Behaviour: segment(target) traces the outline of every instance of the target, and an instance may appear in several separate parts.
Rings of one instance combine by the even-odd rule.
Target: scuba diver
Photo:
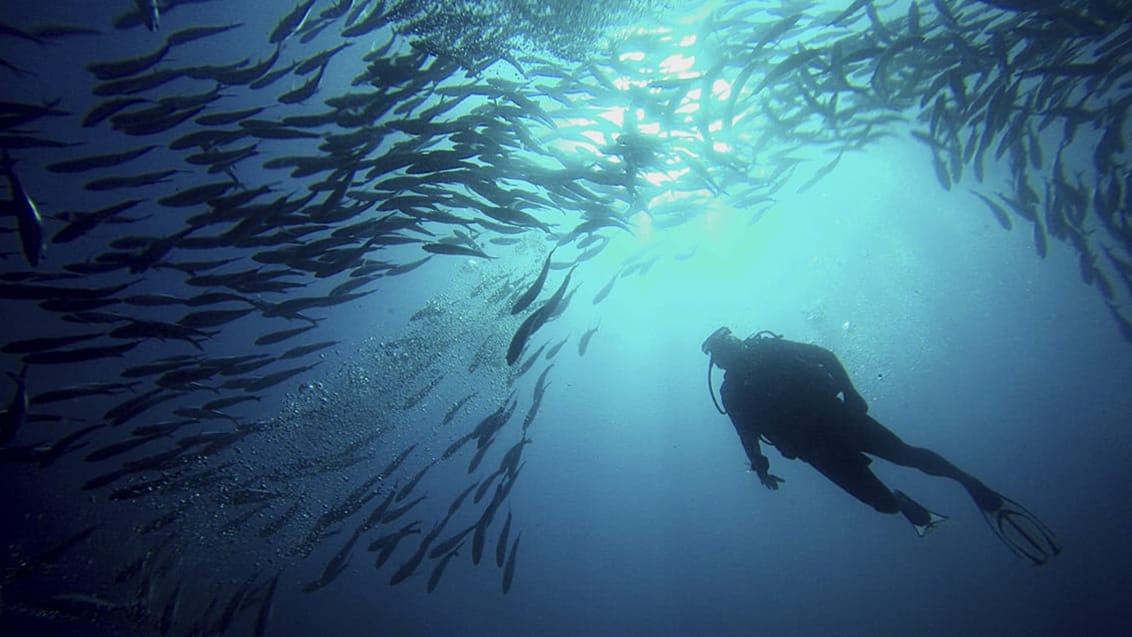
[[[903,514],[920,537],[944,520],[898,490],[890,490],[869,468],[874,456],[936,476],[951,478],[966,488],[997,537],[1018,555],[1040,566],[1062,551],[1052,532],[1035,516],[1019,504],[998,493],[932,451],[910,446],[868,414],[868,404],[851,382],[843,366],[833,353],[815,345],[790,341],[765,330],[741,342],[727,327],[718,328],[704,343],[701,350],[710,356],[708,378],[710,392],[712,366],[718,366],[726,372],[720,391],[724,408],[715,407],[730,417],[755,472],[765,487],[776,491],[783,479],[770,473],[770,460],[761,452],[760,441],[774,446],[786,459],[801,459],[853,496],[882,513]]]

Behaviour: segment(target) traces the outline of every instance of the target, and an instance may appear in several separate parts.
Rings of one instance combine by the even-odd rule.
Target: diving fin
[[[1060,553],[1062,549],[1051,530],[1035,516],[1018,503],[1000,495],[1002,502],[999,507],[989,510],[981,510],[992,532],[1018,556],[1029,560],[1035,565],[1042,565]]]
[[[923,537],[937,528],[940,524],[948,519],[948,517],[934,512],[928,511],[930,518],[929,522],[924,525],[920,525],[913,522],[912,524],[915,531],[919,537]]]
[[[911,523],[918,537],[923,537],[933,530],[940,524],[948,519],[946,516],[930,511],[900,491],[893,490],[900,504],[900,513]]]

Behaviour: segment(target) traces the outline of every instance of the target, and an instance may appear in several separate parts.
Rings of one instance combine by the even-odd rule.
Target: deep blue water
[[[15,462],[0,465],[4,486],[2,634],[156,634],[169,599],[179,600],[170,634],[213,633],[233,595],[248,591],[227,632],[253,635],[266,584],[278,573],[268,635],[1122,635],[1131,624],[1132,556],[1124,542],[1132,511],[1125,486],[1132,477],[1132,356],[1102,296],[1082,282],[1074,246],[1054,240],[1040,258],[1024,220],[1006,233],[968,189],[1005,189],[1011,177],[1006,162],[988,163],[986,180],[941,188],[924,145],[898,134],[845,154],[831,174],[799,194],[799,186],[833,156],[824,146],[800,144],[789,152],[812,152],[769,206],[739,206],[738,185],[687,199],[677,225],[643,232],[634,213],[662,203],[672,180],[651,185],[652,203],[616,202],[634,231],[608,230],[607,248],[573,272],[576,292],[563,314],[536,333],[520,359],[562,340],[514,487],[489,528],[483,561],[473,566],[465,543],[432,593],[425,590],[435,559],[396,587],[389,577],[411,555],[422,535],[411,535],[378,570],[368,542],[417,518],[426,534],[457,494],[495,469],[521,429],[545,356],[518,378],[502,359],[519,319],[505,309],[534,276],[553,242],[531,229],[514,245],[489,244],[490,229],[478,238],[493,260],[439,255],[406,275],[381,277],[358,301],[310,312],[321,320],[316,330],[271,349],[251,344],[261,334],[302,324],[252,315],[225,325],[197,351],[183,341],[148,340],[124,357],[77,365],[29,366],[30,393],[112,378],[122,369],[172,355],[232,356],[327,340],[339,343],[309,358],[276,363],[268,372],[321,359],[321,364],[229,412],[267,427],[215,456],[196,459],[166,475],[177,489],[124,501],[110,498],[113,489],[163,477],[161,471],[130,475],[108,488],[82,490],[83,483],[201,432],[237,430],[228,419],[196,424],[137,452],[94,463],[82,460],[91,451],[127,438],[131,428],[165,419],[160,412],[239,392],[198,391],[89,438],[88,445],[46,468]],[[767,328],[837,353],[878,419],[912,444],[929,447],[1034,512],[1055,531],[1065,552],[1040,568],[1019,559],[997,541],[959,485],[876,461],[876,474],[950,520],[922,539],[898,516],[883,516],[853,499],[808,466],[764,449],[785,485],[771,493],[751,473],[733,426],[712,407],[700,342],[722,324],[743,335]],[[0,37],[0,57],[32,72],[5,77],[4,100],[35,102],[55,97],[74,115],[35,123],[43,136],[84,141],[76,150],[16,150],[18,172],[44,213],[96,208],[136,194],[150,200],[168,193],[160,187],[107,197],[81,188],[92,174],[57,175],[38,167],[64,158],[152,144],[162,146],[118,175],[179,166],[178,188],[214,181],[164,145],[194,127],[130,140],[107,126],[84,129],[76,123],[94,102],[84,64],[151,52],[171,31],[197,25],[242,22],[241,28],[176,49],[164,66],[255,61],[272,53],[266,38],[288,3],[214,2],[179,6],[164,17],[159,31],[115,30],[111,23],[131,2],[39,4],[18,0],[1,20],[9,25],[86,24],[103,32],[44,46]],[[477,471],[469,473],[470,449],[433,466],[411,496],[429,495],[409,516],[361,534],[344,572],[321,591],[304,592],[373,508],[511,396],[518,404]],[[347,92],[367,49],[393,37],[388,27],[356,40],[333,60],[315,99],[296,106],[274,104],[276,96],[304,80],[289,76],[262,92],[235,86],[203,113],[270,104],[262,118],[326,110],[319,100]],[[98,228],[80,243],[48,246],[42,272],[90,259],[124,234],[166,236],[182,228],[186,212],[148,205],[144,222]],[[317,140],[267,141],[236,170],[245,185],[265,184],[301,196],[310,181],[258,167],[270,157],[317,153]],[[115,400],[96,398],[46,408],[61,421],[26,423],[12,446],[52,441],[98,420]],[[402,468],[373,487],[378,496],[299,553],[315,521],[412,443],[419,443]],[[6,341],[75,332],[75,327],[25,301],[2,300]],[[128,293],[194,294],[167,268],[129,277],[122,271],[79,281],[84,287],[134,280]],[[329,473],[266,478],[308,460],[325,467],[344,447],[362,439],[363,461]],[[509,512],[512,541],[521,533],[512,589],[503,595],[495,541]],[[607,136],[619,128],[598,116],[636,98],[595,90],[585,127]],[[48,547],[94,524],[92,538],[30,573],[20,565]],[[591,302],[611,277],[640,254],[661,256],[645,274],[620,278],[606,300]],[[70,614],[47,602],[79,593],[119,608]],[[1074,174],[1089,175],[1096,129],[1065,153]],[[327,48],[341,40],[333,26],[309,44],[285,43],[284,61]],[[559,248],[539,303],[557,288],[578,248]],[[255,296],[273,302],[325,293],[346,278],[340,274],[285,294]],[[438,539],[474,523],[491,496],[465,504]],[[373,250],[368,257],[406,264],[425,255],[415,244]],[[15,234],[4,234],[3,272],[26,272]],[[707,12],[668,11],[660,21],[695,33]],[[230,247],[212,251],[177,249],[169,259],[189,261],[257,251]],[[552,190],[536,173],[502,173],[499,182]],[[248,488],[275,494],[266,504],[234,504],[225,497]],[[197,93],[211,84],[173,83],[145,96]],[[559,232],[573,227],[573,211],[542,211]],[[265,538],[260,530],[299,502],[284,530]],[[146,317],[174,320],[190,308],[144,308]],[[752,138],[737,132],[727,151],[742,157]],[[455,401],[475,392],[448,426],[439,423]],[[517,80],[516,71],[499,62],[485,77]],[[756,160],[770,171],[788,158],[767,151]],[[142,527],[169,511],[181,512],[155,532]],[[420,404],[404,407],[406,399],[439,377]],[[155,557],[127,576],[120,571],[148,551]],[[811,16],[845,8],[835,2],[804,8]],[[531,149],[512,149],[516,158],[551,162]],[[1041,133],[1047,149],[1057,147],[1059,128]],[[5,353],[4,370],[18,373],[19,358]],[[476,97],[453,112],[467,113],[486,100]],[[571,137],[564,122],[547,144]],[[598,327],[583,356],[578,339]],[[187,487],[182,479],[218,472]],[[48,217],[49,234],[65,224]],[[432,222],[438,237],[452,228]],[[410,51],[401,35],[393,50]]]

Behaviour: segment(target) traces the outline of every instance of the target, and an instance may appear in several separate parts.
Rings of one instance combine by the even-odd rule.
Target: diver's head
[[[720,327],[707,338],[702,346],[702,352],[711,356],[711,362],[725,370],[730,369],[739,361],[743,345],[741,341],[733,335],[730,329],[726,327]]]

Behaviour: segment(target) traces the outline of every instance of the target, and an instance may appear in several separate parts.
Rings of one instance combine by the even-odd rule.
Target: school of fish
[[[572,334],[544,336],[583,286],[595,306],[663,260],[676,267],[691,256],[653,241],[624,260],[610,279],[586,269],[610,244],[647,226],[664,233],[691,222],[714,200],[749,212],[752,224],[790,188],[801,193],[835,170],[842,158],[894,137],[920,143],[942,189],[964,188],[1003,230],[1026,228],[1041,259],[1058,243],[1078,257],[1081,281],[1102,295],[1123,337],[1132,344],[1132,193],[1127,121],[1132,103],[1132,5],[1114,0],[855,0],[838,3],[725,1],[703,4],[678,26],[666,24],[666,3],[608,2],[569,15],[496,13],[485,22],[406,0],[298,0],[261,23],[201,23],[220,0],[116,0],[106,24],[21,24],[18,14],[0,17],[0,185],[0,302],[12,327],[0,346],[8,379],[0,430],[0,468],[11,482],[83,475],[72,489],[115,515],[88,515],[69,530],[26,542],[0,574],[0,613],[71,625],[91,621],[144,628],[145,635],[268,633],[278,587],[317,593],[366,553],[392,586],[415,580],[431,594],[461,556],[493,567],[504,595],[514,584],[523,513],[510,502],[555,363]],[[373,368],[320,366],[340,344],[318,334],[332,308],[380,296],[388,283],[445,259],[480,268],[461,298],[434,298],[410,316],[403,336],[356,346]],[[37,65],[42,49],[65,46],[81,52],[90,90],[49,92],[52,70]],[[85,574],[105,580],[77,590],[66,573],[98,544],[112,541],[130,552],[120,563]],[[466,461],[467,484],[444,496],[428,485],[437,466]],[[230,576],[201,587],[203,565],[184,558],[185,551],[214,553]],[[137,41],[133,57],[101,60],[99,42]],[[299,387],[281,414],[254,418],[256,405]],[[578,357],[602,337],[599,322],[576,338]],[[227,64],[192,64],[203,52],[232,51]],[[227,336],[252,330],[255,338],[234,343]],[[245,547],[267,543],[277,550],[258,554]],[[318,373],[336,378],[331,393]],[[480,559],[494,541],[494,561]],[[527,262],[524,272],[499,263]]]

